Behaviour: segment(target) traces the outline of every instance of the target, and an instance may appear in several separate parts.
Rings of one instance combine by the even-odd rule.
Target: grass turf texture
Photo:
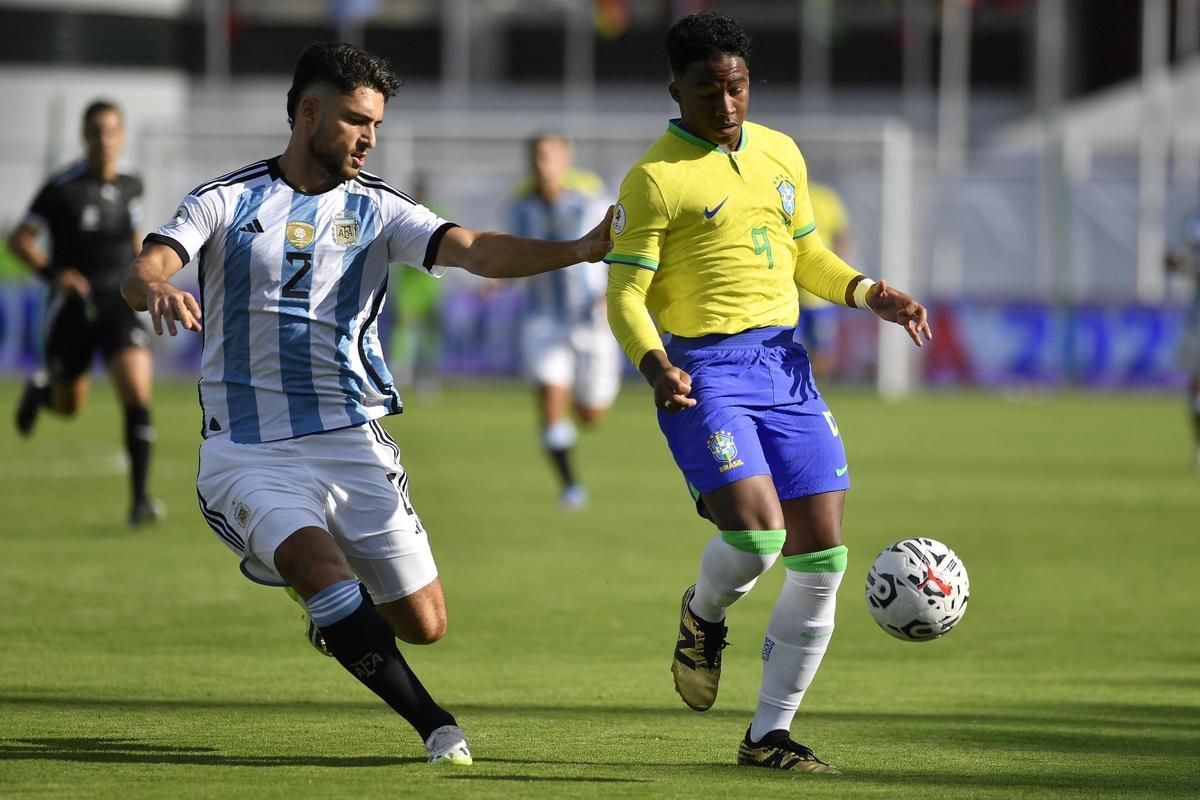
[[[1062,395],[1015,402],[989,396],[944,394],[886,406],[872,396],[834,392],[830,398],[849,451],[853,480],[845,526],[851,562],[840,596],[837,634],[793,731],[846,773],[839,778],[785,775],[733,766],[756,697],[761,636],[783,573],[777,565],[733,612],[720,698],[708,714],[686,710],[672,690],[669,672],[680,592],[691,581],[710,529],[692,513],[641,386],[628,386],[602,431],[583,437],[578,465],[594,500],[582,514],[560,513],[549,469],[537,449],[531,398],[521,386],[456,387],[386,423],[403,448],[415,504],[431,533],[451,608],[450,634],[435,647],[405,649],[425,683],[469,731],[477,763],[471,768],[430,768],[416,736],[375,698],[306,644],[294,607],[282,592],[250,585],[197,512],[193,485],[198,437],[194,386],[157,388],[153,490],[169,504],[168,522],[152,531],[128,531],[117,411],[107,386],[98,386],[81,418],[69,424],[44,416],[30,441],[18,440],[6,420],[0,432],[0,474],[4,480],[0,574],[6,600],[0,661],[0,795],[7,797],[331,796],[572,797],[765,796],[796,791],[813,798],[968,797],[1197,797],[1200,793],[1200,648],[1196,619],[1200,482],[1188,472],[1188,433],[1180,398]],[[898,642],[876,628],[863,603],[864,571],[884,544],[915,533],[943,539],[964,557],[974,596],[962,626],[942,641],[917,645]],[[0,407],[10,414],[19,386],[0,383]]]

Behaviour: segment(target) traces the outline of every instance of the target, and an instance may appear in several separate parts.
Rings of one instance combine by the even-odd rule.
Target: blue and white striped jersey
[[[235,443],[268,442],[353,426],[400,411],[402,405],[380,347],[376,320],[385,301],[388,265],[393,262],[421,265],[437,278],[445,268],[433,266],[439,244],[451,224],[376,177],[365,172],[322,194],[307,194],[292,188],[282,177],[277,158],[258,162],[199,186],[185,197],[174,218],[146,238],[172,247],[185,263],[197,257],[204,333],[200,386],[204,437],[229,435]]]
[[[583,236],[604,217],[608,206],[602,195],[603,185],[597,176],[572,170],[568,175],[567,185],[554,201],[545,199],[530,185],[525,186],[511,206],[511,230],[515,235],[550,240],[570,240]],[[567,324],[590,319],[598,301],[604,297],[607,284],[608,266],[603,263],[581,263],[522,279],[526,290],[526,314],[537,317],[548,317]]]

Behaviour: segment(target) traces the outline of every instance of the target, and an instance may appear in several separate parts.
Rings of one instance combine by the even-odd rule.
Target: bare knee
[[[74,393],[68,392],[53,392],[50,406],[54,413],[66,417],[71,418],[76,416],[82,407],[82,399]]]
[[[605,409],[601,408],[584,406],[576,406],[576,413],[577,418],[583,427],[590,428],[598,425],[605,418]]]
[[[418,645],[430,645],[442,639],[446,634],[448,622],[444,616],[439,619],[421,620],[415,620],[409,625],[399,627],[393,624],[393,628],[398,638],[409,644]]]
[[[449,624],[445,606],[440,594],[422,594],[416,597],[411,596],[379,605],[377,609],[387,622],[401,641],[416,645],[426,645],[435,643],[445,636]]]
[[[274,554],[275,569],[303,598],[308,599],[323,589],[337,582],[353,578],[353,573],[327,532],[314,527],[299,530],[279,545]]]

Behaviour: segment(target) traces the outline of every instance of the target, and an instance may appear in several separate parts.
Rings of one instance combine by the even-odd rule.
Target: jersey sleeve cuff
[[[623,254],[615,252],[609,252],[603,259],[604,262],[610,264],[624,264],[632,266],[639,267],[653,271],[657,270],[659,263],[652,259],[627,254]]]
[[[793,235],[793,239],[800,239],[816,230],[816,224],[814,220],[807,225],[800,228],[795,229]]]
[[[167,236],[157,233],[150,233],[144,239],[143,244],[149,244],[153,243],[166,245],[172,249],[179,257],[185,266],[190,260],[191,256],[183,245],[176,240]]]
[[[443,238],[448,231],[459,226],[458,224],[451,222],[446,222],[437,228],[430,236],[422,266],[428,271],[433,274],[438,251]]]

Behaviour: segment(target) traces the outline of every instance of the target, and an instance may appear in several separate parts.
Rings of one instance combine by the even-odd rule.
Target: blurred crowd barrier
[[[1177,306],[1150,306],[1129,302],[1085,303],[1068,307],[1041,301],[969,300],[935,302],[930,309],[936,337],[913,362],[916,386],[975,388],[995,390],[1067,386],[1128,389],[1173,389],[1183,386],[1184,378],[1176,357],[1185,333],[1185,311]],[[436,377],[452,380],[513,377],[520,374],[519,328],[525,298],[518,284],[481,291],[469,286],[450,287],[442,296],[437,337]],[[828,351],[833,361],[832,381],[865,386],[876,380],[880,336],[904,338],[902,332],[864,313],[838,308]],[[44,290],[36,285],[14,284],[0,287],[0,372],[23,373],[37,365]],[[183,331],[176,337],[155,337],[156,371],[166,377],[191,380],[198,374],[202,337]],[[391,306],[386,305],[380,319],[382,341],[391,341],[395,322]],[[393,372],[399,377],[407,373],[404,367],[393,363]]]

